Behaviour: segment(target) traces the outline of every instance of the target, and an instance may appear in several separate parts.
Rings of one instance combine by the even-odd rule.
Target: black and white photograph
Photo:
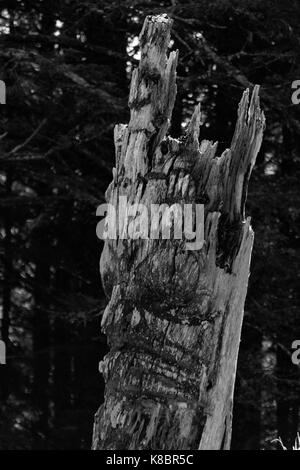
[[[199,466],[201,451],[300,451],[300,2],[296,0],[0,0],[0,451],[95,451],[104,466],[120,465],[129,468],[190,465]]]

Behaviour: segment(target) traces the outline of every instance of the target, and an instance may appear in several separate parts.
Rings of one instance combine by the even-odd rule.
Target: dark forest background
[[[128,121],[127,101],[131,72],[138,59],[138,37],[145,15],[166,12],[175,19],[170,49],[179,49],[178,92],[170,134],[175,137],[181,134],[195,105],[201,100],[203,113],[202,138],[220,141],[218,154],[231,143],[238,104],[245,87],[261,84],[261,99],[267,122],[264,140],[250,184],[247,213],[252,216],[255,241],[236,382],[232,449],[277,449],[273,439],[279,436],[289,448],[299,431],[300,369],[291,362],[292,342],[300,337],[299,304],[299,245],[300,105],[291,104],[292,82],[300,78],[300,2],[296,0],[134,1],[98,0],[0,0],[0,77],[7,85],[7,104],[0,108],[0,221],[1,336],[7,345],[7,366],[0,366],[0,449],[88,449],[91,444],[93,415],[103,398],[103,381],[98,371],[98,363],[106,351],[106,342],[100,331],[101,315],[106,302],[101,287],[98,267],[102,244],[96,237],[96,208],[103,200],[114,163],[113,128],[116,123]]]

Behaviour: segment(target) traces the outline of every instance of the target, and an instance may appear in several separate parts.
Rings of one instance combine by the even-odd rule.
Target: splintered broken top
[[[176,69],[178,57],[178,51],[171,51],[167,57],[173,20],[165,15],[146,17],[140,36],[141,59],[138,67],[133,71],[129,99],[129,106],[131,111],[129,125],[126,127],[129,133],[144,132],[146,141],[151,142],[150,151],[144,156],[145,160],[152,158],[154,153],[166,136],[170,123],[176,96]],[[236,126],[230,149],[225,150],[220,157],[216,157],[217,143],[204,141],[199,145],[200,111],[200,105],[196,106],[185,135],[181,142],[185,144],[186,150],[195,160],[195,164],[198,169],[208,175],[212,183],[221,182],[220,198],[225,203],[223,208],[229,215],[231,220],[244,215],[244,208],[246,197],[248,181],[261,145],[265,121],[264,113],[260,110],[259,97],[259,86],[255,85],[250,99],[249,89],[245,90],[238,108],[238,114]],[[149,171],[149,163],[145,162],[144,166]]]

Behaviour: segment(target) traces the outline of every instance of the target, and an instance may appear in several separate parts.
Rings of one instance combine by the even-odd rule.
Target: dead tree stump
[[[110,349],[100,366],[106,382],[105,401],[96,414],[93,439],[93,449],[229,449],[231,436],[232,406],[236,367],[253,240],[249,217],[245,219],[244,212],[248,181],[261,144],[265,120],[259,106],[258,87],[254,88],[250,101],[249,90],[245,91],[239,105],[237,123],[231,146],[220,156],[216,157],[217,143],[202,141],[199,145],[200,107],[196,108],[185,135],[178,140],[166,135],[169,126],[176,93],[176,75],[177,53],[173,52],[167,57],[172,22],[166,15],[146,18],[140,37],[141,59],[138,68],[133,72],[129,101],[131,117],[128,125],[116,125],[115,132],[116,166],[106,197],[108,202],[117,206],[119,195],[127,196],[129,201],[146,205],[167,203],[205,204],[205,242],[201,250],[185,250],[185,240],[139,239],[116,239],[106,240],[100,263],[101,275],[105,291],[110,300],[102,319],[102,327],[107,336]]]

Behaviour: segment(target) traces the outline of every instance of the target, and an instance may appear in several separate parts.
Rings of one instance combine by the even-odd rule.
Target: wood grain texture
[[[265,120],[259,106],[258,87],[254,88],[251,98],[246,90],[239,105],[237,124],[231,147],[220,156],[216,156],[217,143],[198,140],[201,114],[199,105],[195,110],[185,135],[179,141],[167,135],[176,94],[176,75],[177,53],[172,52],[167,56],[172,21],[165,15],[146,18],[140,38],[141,58],[139,66],[133,73],[129,101],[131,117],[128,125],[116,125],[115,132],[116,166],[113,172],[113,180],[106,192],[106,200],[116,206],[120,195],[125,196],[133,203],[142,203],[149,208],[151,204],[194,203],[205,203],[205,244],[199,251],[187,251],[184,240],[119,239],[106,240],[100,263],[102,282],[109,301],[102,319],[102,329],[107,335],[110,351],[99,366],[106,382],[105,401],[96,414],[94,428],[93,449],[226,449],[230,447],[233,393],[239,344],[248,279],[253,237],[249,218],[245,219],[244,209],[248,182],[262,139]]]

